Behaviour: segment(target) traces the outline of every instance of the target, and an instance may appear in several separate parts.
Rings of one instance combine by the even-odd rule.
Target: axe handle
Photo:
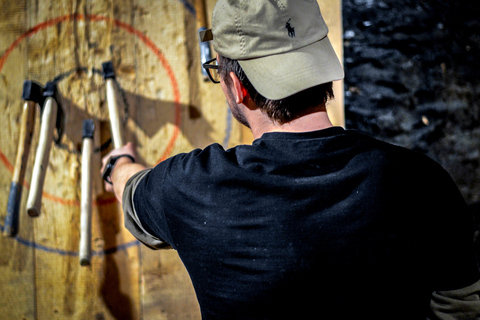
[[[92,207],[92,169],[93,139],[84,137],[82,145],[82,168],[81,179],[81,205],[80,228],[80,240],[79,251],[80,265],[85,266],[90,265],[91,253],[91,229]]]
[[[19,141],[14,170],[7,206],[7,212],[3,235],[13,237],[18,233],[19,221],[19,213],[23,184],[30,150],[31,142],[35,121],[36,102],[32,101],[25,101],[22,114]]]
[[[42,116],[39,140],[33,170],[30,190],[27,202],[27,212],[29,216],[36,217],[40,215],[41,204],[41,200],[47,167],[48,166],[51,147],[53,139],[53,133],[55,128],[57,115],[57,104],[54,98],[50,97],[46,99]]]
[[[114,148],[119,148],[124,145],[121,132],[120,119],[118,107],[117,98],[115,87],[115,81],[111,78],[106,78],[106,91],[108,108],[109,112],[110,124]]]

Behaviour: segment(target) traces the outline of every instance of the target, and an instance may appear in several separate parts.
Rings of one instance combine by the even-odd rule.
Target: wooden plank
[[[136,66],[137,90],[134,98],[136,109],[132,114],[138,151],[142,159],[150,166],[155,165],[160,160],[180,152],[185,152],[212,142],[211,134],[213,130],[208,123],[197,95],[193,95],[189,90],[198,90],[196,86],[200,75],[199,62],[195,65],[190,61],[198,44],[195,33],[187,33],[188,28],[195,25],[195,19],[180,1],[168,1],[162,2],[145,0],[138,3],[135,12],[135,27],[150,39],[158,50],[157,54],[148,47],[142,39],[137,39],[137,62]],[[141,261],[142,315],[144,319],[200,319],[200,314],[194,291],[187,272],[175,251],[153,251],[141,245]]]
[[[75,318],[78,311],[75,306],[76,296],[78,268],[76,268],[77,260],[72,254],[76,251],[79,236],[77,228],[72,223],[77,219],[74,201],[79,201],[75,189],[75,171],[79,164],[77,156],[53,146],[50,155],[50,161],[47,169],[40,217],[34,219],[35,243],[39,246],[35,252],[36,280],[35,279],[37,315],[39,319],[50,319],[62,317],[69,318]],[[75,37],[70,37],[74,33],[73,24],[65,22],[53,25],[38,31],[30,37],[28,52],[29,73],[35,80],[45,83],[65,71],[75,68],[75,56],[69,48],[74,47]],[[68,1],[48,2],[41,3],[30,1],[28,5],[29,26],[33,27],[71,13],[72,8]],[[61,108],[65,107],[64,101],[58,101]]]
[[[336,53],[343,65],[343,36],[342,13],[342,0],[317,0],[321,10],[324,19],[329,29],[329,38]],[[344,87],[343,80],[335,81],[334,80],[333,87],[335,98],[327,104],[327,110],[332,123],[337,126],[345,127],[344,96]]]
[[[35,232],[37,244],[55,251],[36,250],[36,263],[37,313],[40,319],[56,317],[63,318],[96,318],[112,319],[125,316],[132,320],[140,318],[138,276],[138,246],[114,252],[116,247],[135,241],[124,228],[121,211],[115,203],[107,205],[97,205],[94,211],[93,240],[95,252],[112,249],[112,253],[94,255],[91,267],[80,267],[78,260],[79,222],[79,179],[80,157],[76,150],[81,140],[81,124],[85,118],[91,117],[108,120],[105,110],[105,93],[101,75],[91,70],[101,68],[101,62],[111,59],[108,48],[116,41],[117,45],[122,41],[114,38],[117,31],[112,19],[119,18],[116,6],[122,3],[65,0],[61,2],[32,3],[30,8],[36,11],[28,13],[32,20],[31,27],[70,14],[70,18],[42,30],[32,38],[29,60],[31,74],[38,76],[40,81],[45,82],[59,75],[65,75],[58,85],[66,115],[66,132],[62,141],[63,147],[53,146],[44,190],[48,195],[44,196],[42,214],[35,222]],[[107,200],[113,195],[103,195],[101,184],[96,182],[97,203]],[[100,172],[100,158],[98,154],[94,172]],[[90,19],[93,13],[107,18],[101,20]],[[82,72],[69,72],[81,68]]]
[[[96,38],[98,57],[96,61],[100,62],[100,59],[113,61],[118,84],[117,93],[119,108],[123,108],[120,113],[124,127],[124,141],[132,141],[132,133],[124,119],[130,119],[130,113],[134,108],[125,98],[125,94],[135,92],[136,80],[134,69],[136,58],[136,36],[129,32],[128,26],[134,26],[134,18],[135,2],[128,0],[119,1],[92,1],[92,14],[101,15],[114,19],[114,25],[106,23],[107,33],[102,33],[101,25],[91,24],[92,35],[96,29]],[[139,246],[135,245],[126,250],[120,250],[113,254],[104,256],[104,282],[100,290],[104,302],[112,315],[116,319],[124,317],[130,319],[141,319],[140,290],[140,258]],[[99,216],[105,248],[111,248],[135,243],[135,239],[124,227],[123,213],[119,204],[115,203],[108,206],[99,206]],[[107,109],[105,102],[101,104],[104,110],[93,111],[95,115],[101,114]],[[121,23],[121,28],[116,22]],[[104,118],[108,120],[108,116]]]
[[[134,1],[126,0],[120,1],[89,1],[89,14],[107,17],[107,21],[91,21],[88,28],[89,32],[88,40],[90,44],[89,63],[99,67],[103,61],[112,61],[115,67],[116,79],[119,84],[117,94],[121,113],[124,136],[125,141],[130,140],[131,134],[123,120],[128,118],[128,108],[125,113],[124,92],[130,92],[135,90],[135,78],[133,66],[136,58],[135,37],[124,28],[117,27],[116,21],[128,26],[133,24]],[[115,318],[140,319],[141,315],[139,278],[140,266],[138,244],[126,249],[98,257],[101,267],[99,278],[103,278],[98,288],[99,299],[98,303],[107,308],[109,316]],[[103,181],[97,180],[95,187],[98,202],[96,222],[97,231],[93,230],[94,239],[97,239],[97,251],[120,247],[135,243],[135,239],[124,227],[123,214],[120,206],[115,202],[102,206],[103,201],[111,202],[112,194],[106,194],[103,190]],[[102,84],[97,87],[101,89],[96,98],[90,91],[85,94],[92,101],[89,113],[104,120],[103,131],[100,136],[101,143],[110,135],[103,80],[101,78]],[[96,172],[100,170],[99,166]]]
[[[0,225],[3,229],[4,224],[7,202],[19,136],[19,126],[23,104],[21,98],[23,82],[26,78],[26,42],[20,42],[13,48],[12,46],[26,30],[26,14],[25,1],[16,1],[0,0],[0,6],[2,10],[2,17],[9,17],[0,21],[0,63],[1,67],[0,76],[0,134],[3,138],[0,143],[0,154],[1,158],[0,167]],[[26,214],[20,213],[20,228],[16,238],[11,238],[0,236],[0,294],[2,302],[0,306],[0,319],[35,319],[35,294],[34,279],[35,275],[34,262],[34,249],[21,243],[33,242],[33,224]],[[22,201],[22,207],[25,207],[26,191],[24,186]],[[11,53],[7,52],[7,48],[12,48]]]

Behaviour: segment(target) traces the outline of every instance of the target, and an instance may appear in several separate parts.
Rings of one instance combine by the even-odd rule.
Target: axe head
[[[103,63],[102,64],[103,75],[104,79],[113,78],[115,78],[113,63],[110,61]]]
[[[43,86],[36,82],[29,80],[25,80],[23,85],[22,98],[23,100],[28,101],[33,101],[40,105],[40,107],[43,107],[43,105],[45,98],[43,94],[44,94],[44,90]]]
[[[57,87],[55,82],[47,82],[47,83],[44,90],[43,95],[44,97],[49,98],[47,97],[52,97],[56,99]]]
[[[93,139],[95,127],[94,122],[92,119],[87,119],[83,121],[83,126],[82,131],[84,140],[86,138],[88,138]]]

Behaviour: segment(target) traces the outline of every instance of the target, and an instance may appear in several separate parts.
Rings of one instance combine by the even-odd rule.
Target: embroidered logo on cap
[[[292,27],[290,23],[291,19],[290,19],[286,22],[286,26],[285,26],[288,31],[288,33],[289,37],[294,38],[295,36],[295,31],[294,27]]]

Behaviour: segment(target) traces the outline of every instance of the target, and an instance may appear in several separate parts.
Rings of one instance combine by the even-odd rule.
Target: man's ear
[[[235,98],[235,101],[237,104],[244,103],[244,101],[248,96],[248,92],[241,82],[235,74],[235,73],[231,71],[229,75],[232,81],[232,88],[231,88]]]

